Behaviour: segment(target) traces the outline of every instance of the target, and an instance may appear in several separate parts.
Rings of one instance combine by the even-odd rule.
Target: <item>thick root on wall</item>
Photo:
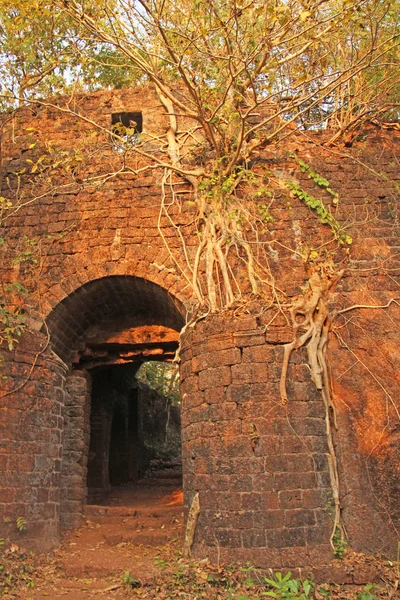
[[[280,385],[281,404],[286,405],[288,401],[286,386],[289,361],[293,350],[303,347],[307,347],[308,361],[312,379],[317,389],[321,391],[325,412],[326,433],[329,451],[328,459],[330,479],[334,505],[334,521],[330,540],[332,547],[339,531],[341,539],[344,533],[340,518],[340,501],[338,468],[332,433],[331,414],[335,422],[335,412],[331,399],[329,374],[326,359],[326,350],[331,323],[329,305],[333,293],[338,282],[343,274],[343,270],[335,273],[329,265],[328,268],[321,267],[310,275],[308,292],[295,303],[290,310],[293,332],[293,340],[284,346],[284,355]]]
[[[308,293],[295,302],[289,311],[291,316],[293,332],[293,341],[284,345],[284,355],[280,385],[280,392],[282,404],[288,404],[286,386],[288,367],[291,354],[293,350],[306,346],[311,373],[311,377],[317,389],[321,390],[325,387],[329,388],[328,375],[325,356],[330,323],[329,316],[329,302],[336,286],[344,271],[334,273],[331,268],[327,269],[320,268],[320,271],[316,270],[310,275]]]
[[[191,504],[187,520],[184,542],[183,554],[185,558],[189,558],[191,555],[191,550],[194,540],[197,522],[200,512],[200,508],[199,493],[197,492],[194,497]]]

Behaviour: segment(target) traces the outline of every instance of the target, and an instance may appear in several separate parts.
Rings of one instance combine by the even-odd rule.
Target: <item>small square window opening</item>
[[[119,137],[124,144],[134,145],[138,143],[142,130],[143,124],[142,112],[120,112],[111,114],[112,120],[111,124],[112,128],[112,132]],[[114,142],[115,144],[115,137]]]

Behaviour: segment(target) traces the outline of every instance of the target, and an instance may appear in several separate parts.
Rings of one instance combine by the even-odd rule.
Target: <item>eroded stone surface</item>
[[[178,335],[194,305],[190,287],[170,253],[185,265],[179,232],[184,232],[188,260],[194,260],[199,242],[188,187],[181,182],[181,206],[170,208],[178,230],[165,215],[160,216],[161,193],[159,176],[126,174],[97,187],[88,185],[46,195],[8,220],[6,259],[20,248],[24,237],[41,239],[40,277],[34,279],[30,324],[32,329],[13,352],[3,351],[0,410],[0,536],[15,534],[15,519],[22,515],[29,525],[25,540],[44,548],[57,542],[60,523],[60,492],[64,524],[77,525],[87,496],[86,468],[100,457],[88,442],[88,417],[107,447],[114,410],[93,402],[86,375],[72,370],[86,354],[88,368],[123,363],[139,364],[146,357],[173,357]],[[284,316],[253,299],[248,314],[211,315],[184,333],[181,357],[184,481],[187,507],[195,491],[200,491],[202,509],[195,543],[197,554],[215,553],[259,564],[268,560],[277,567],[311,563],[329,552],[330,506],[326,440],[321,399],[310,378],[304,352],[293,353],[288,382],[289,405],[282,408],[278,391],[284,345],[293,335]],[[360,310],[338,318],[329,349],[334,402],[337,414],[336,449],[339,459],[343,515],[350,540],[358,550],[393,553],[398,540],[392,525],[398,525],[398,472],[399,306],[394,302],[384,310]],[[336,310],[353,305],[385,305],[398,296],[399,240],[397,205],[399,134],[376,131],[372,126],[363,140],[344,152],[318,146],[321,134],[311,133],[312,143],[296,137],[262,151],[267,167],[294,177],[310,193],[324,195],[305,174],[296,169],[288,151],[296,151],[341,194],[336,217],[352,229],[353,242],[350,261],[332,301]],[[265,242],[271,274],[290,298],[301,292],[307,273],[300,255],[310,246],[322,247],[330,234],[303,203],[282,194],[271,209],[274,219]],[[72,118],[55,117],[55,111],[22,109],[3,136],[5,162],[3,195],[17,185],[13,174],[37,156],[43,133],[62,149],[87,143],[89,127]],[[104,92],[78,99],[82,109],[108,126],[111,114],[129,105],[129,110],[143,110],[144,129],[154,133],[165,121],[156,98],[140,88],[136,91]],[[97,155],[87,167],[94,177],[120,160],[111,152]],[[12,266],[5,259],[0,268],[5,283],[25,274],[23,265]],[[239,284],[246,290],[245,272],[239,259],[233,266]],[[109,485],[103,456],[99,470],[103,469],[102,492]],[[47,343],[39,308],[51,333],[51,347]],[[116,395],[127,396],[126,387]],[[28,147],[37,140],[38,150]]]

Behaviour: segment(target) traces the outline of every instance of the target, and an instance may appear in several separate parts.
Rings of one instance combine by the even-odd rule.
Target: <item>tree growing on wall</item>
[[[330,321],[329,302],[351,245],[351,236],[335,216],[339,198],[328,182],[297,156],[291,158],[330,198],[324,202],[304,191],[296,181],[266,168],[261,156],[270,143],[287,140],[295,131],[310,132],[326,128],[331,143],[351,143],[354,135],[370,120],[397,121],[400,107],[399,72],[398,0],[283,0],[246,2],[210,0],[120,0],[110,1],[48,0],[3,2],[0,15],[3,52],[0,64],[3,74],[1,93],[4,105],[10,108],[37,103],[80,118],[109,139],[110,132],[74,108],[74,94],[104,86],[150,85],[155,89],[168,121],[164,133],[138,139],[134,125],[111,133],[119,149],[120,167],[103,178],[154,169],[161,173],[161,214],[180,233],[164,202],[167,195],[176,203],[180,202],[173,188],[182,179],[191,186],[198,240],[196,251],[190,255],[183,243],[183,261],[170,250],[171,258],[191,286],[197,303],[215,313],[258,294],[279,309],[288,308],[294,333],[293,342],[286,347],[281,391],[282,401],[286,403],[285,374],[291,351],[307,344],[313,380],[319,389],[324,389],[326,409],[330,410],[325,353]],[[312,239],[306,249],[289,249],[310,265],[309,280],[301,297],[294,302],[276,287],[266,255],[285,239],[275,240],[269,230],[275,197],[288,193],[308,206],[331,235],[322,245],[331,252],[318,252]],[[89,179],[85,171],[86,157],[52,148],[37,158],[22,176],[35,179],[30,199],[18,196],[19,186],[13,187],[11,205],[6,207],[5,216],[21,203],[33,201],[56,183],[61,169],[70,184],[84,186]],[[246,281],[236,275],[238,264],[246,272]],[[338,509],[337,476],[334,472],[335,503]],[[64,92],[64,98],[42,98]],[[137,156],[142,166],[135,168]]]
[[[258,221],[268,222],[271,191],[265,184],[266,174],[254,168],[260,150],[278,139],[283,139],[297,129],[310,130],[327,127],[332,130],[332,141],[348,136],[365,121],[379,117],[397,119],[399,108],[399,73],[398,4],[396,0],[375,1],[361,0],[301,2],[297,0],[269,2],[250,1],[246,3],[210,1],[185,2],[125,0],[110,2],[80,2],[76,0],[39,0],[33,3],[21,0],[2,5],[3,83],[2,95],[4,102],[20,104],[37,100],[38,95],[115,84],[119,86],[146,83],[154,87],[169,119],[169,125],[162,139],[157,139],[157,152],[150,152],[140,143],[126,145],[125,154],[142,156],[163,171],[163,186],[170,186],[174,177],[182,177],[192,185],[197,209],[199,243],[198,252],[182,269],[193,287],[198,303],[207,303],[213,311],[232,304],[242,293],[232,275],[230,261],[232,255],[246,262],[251,293],[258,293],[269,273],[259,271],[247,231]],[[314,206],[324,223],[330,225],[335,239],[343,245],[351,240],[340,231],[331,208]],[[248,214],[237,197],[244,194],[259,198],[257,214]],[[69,101],[63,104],[62,111],[73,112]],[[275,187],[282,187],[282,181],[274,181]],[[198,266],[205,264],[203,277]]]
[[[19,104],[37,100],[38,95],[107,85],[134,85],[140,81],[154,86],[169,119],[169,125],[162,139],[157,139],[157,152],[150,152],[140,143],[126,144],[126,154],[142,156],[164,171],[163,185],[168,186],[176,175],[192,183],[198,213],[199,245],[197,254],[184,269],[199,303],[207,302],[213,311],[233,303],[242,292],[231,274],[230,257],[233,253],[246,262],[251,292],[259,292],[268,273],[259,274],[247,231],[257,219],[268,223],[271,191],[265,184],[265,173],[253,168],[261,149],[277,139],[283,139],[297,129],[310,130],[326,127],[332,129],[332,140],[348,136],[365,121],[380,117],[395,120],[399,110],[399,69],[398,4],[396,0],[375,1],[361,0],[301,2],[297,0],[269,2],[250,1],[246,3],[199,0],[195,2],[124,0],[109,2],[80,2],[76,0],[38,0],[34,3],[21,0],[2,4],[3,59],[0,63],[3,72],[2,101]],[[350,241],[340,230],[330,208],[315,206],[323,222],[330,225],[335,239],[343,245]],[[248,215],[238,197],[244,193],[259,199],[257,215]],[[72,113],[69,102],[57,107]],[[199,269],[201,260],[205,265],[203,281]]]

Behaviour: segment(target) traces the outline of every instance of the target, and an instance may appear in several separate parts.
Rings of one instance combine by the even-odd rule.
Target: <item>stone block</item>
[[[244,383],[253,383],[268,382],[268,365],[263,363],[243,363],[241,364],[231,366],[232,372],[232,379],[233,383],[237,384]]]
[[[222,366],[215,368],[210,368],[204,371],[200,372],[199,377],[199,389],[202,390],[221,386],[228,386],[231,382],[231,371],[230,367],[226,366]]]

